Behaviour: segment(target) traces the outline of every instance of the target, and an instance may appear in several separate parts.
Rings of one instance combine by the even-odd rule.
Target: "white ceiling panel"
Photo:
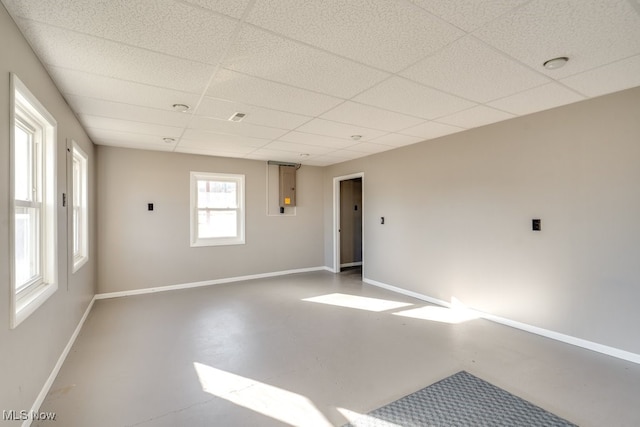
[[[22,17],[87,34],[183,58],[214,64],[221,60],[225,49],[238,25],[237,20],[171,0],[156,0],[151,2],[143,0],[133,0],[114,2],[97,2],[93,0],[49,0],[41,2],[19,1],[11,0]],[[217,39],[216,45],[208,42],[212,39]]]
[[[310,46],[290,40],[251,26],[245,26],[224,62],[226,68],[262,78],[316,91],[343,98],[348,98],[370,87],[388,77],[389,74]]]
[[[391,133],[375,139],[371,141],[373,143],[397,147],[414,144],[426,139],[418,137],[405,135],[395,133]]]
[[[472,107],[476,103],[443,92],[428,88],[403,78],[394,77],[365,92],[355,97],[356,101],[410,115],[427,119],[434,118]]]
[[[187,129],[182,136],[182,138],[193,142],[214,143],[228,143],[256,147],[260,147],[266,145],[271,139],[263,139],[244,136],[216,133],[210,132],[199,129]]]
[[[404,134],[419,137],[425,140],[439,137],[451,134],[465,130],[464,128],[459,127],[433,121],[429,121],[414,127],[402,130],[402,134]]]
[[[445,1],[439,0],[410,0],[417,5],[462,29],[469,32],[489,22],[510,10],[524,3],[529,0],[449,0]]]
[[[640,86],[640,54],[588,71],[561,80],[562,83],[580,92],[589,96],[598,96],[638,86]]]
[[[513,94],[523,90],[544,84],[550,81],[547,77],[507,57],[471,36],[467,36],[455,42],[444,49],[420,62],[400,74],[418,82],[445,92],[451,93],[464,98],[481,103]],[[457,64],[453,68],[450,64]]]
[[[80,115],[95,116],[161,125],[172,126],[182,128],[186,126],[190,119],[190,115],[178,112],[139,106],[93,98],[81,97],[68,94],[64,97],[76,113]]]
[[[207,90],[208,96],[279,110],[300,114],[314,116],[319,115],[343,101],[338,98],[266,80],[227,70],[220,70]]]
[[[171,150],[228,157],[283,160],[323,166],[521,116],[640,85],[640,2],[636,0],[349,0],[302,1],[296,0],[136,0],[125,1],[65,0],[31,1],[1,0],[95,143],[140,149]],[[567,55],[570,61],[562,68],[550,71],[542,67],[544,60]],[[227,121],[236,111],[247,114],[241,123]],[[191,106],[185,113],[174,112],[174,103]],[[163,137],[176,137],[177,143],[161,143]]]
[[[188,92],[202,93],[215,67],[174,57],[131,46],[46,25],[27,21],[22,23],[22,27],[43,62],[49,65],[73,69],[90,73]]]
[[[78,71],[56,67],[49,67],[49,71],[62,93],[107,101],[167,110],[172,110],[172,105],[178,103],[193,105],[197,103],[199,96],[195,94],[157,87]]]
[[[348,139],[355,135],[360,135],[363,142],[383,135],[387,132],[331,121],[320,119],[315,119],[297,128],[298,131],[339,138]]]
[[[640,53],[640,16],[627,0],[595,0],[591,1],[579,0],[534,0],[480,29],[474,35],[533,68],[538,69],[554,79],[561,78],[597,67],[610,62]],[[561,56],[569,57],[569,63],[561,69],[547,70],[541,66],[548,59]]]
[[[346,102],[334,108],[321,116],[322,118],[339,122],[375,129],[392,132],[422,123],[421,119],[366,105],[349,101]]]
[[[279,138],[279,140],[303,144],[315,145],[337,149],[347,148],[348,147],[356,144],[359,142],[348,139],[337,138],[314,134],[296,131],[292,131]]]
[[[257,0],[248,17],[249,22],[287,36],[384,70],[396,72],[415,62],[426,55],[436,51],[462,35],[462,31],[436,18],[410,2],[381,0],[331,0],[302,2],[298,0]]]
[[[194,117],[189,125],[189,129],[195,129],[212,132],[256,138],[268,139],[270,140],[275,139],[287,132],[287,130],[255,125],[249,123],[224,120],[202,117]]]
[[[515,117],[514,115],[481,105],[438,119],[439,122],[463,128],[471,128],[478,127]]]
[[[536,112],[583,100],[585,97],[557,83],[551,83],[532,89],[491,102],[487,105],[518,115],[530,114]]]
[[[85,127],[93,129],[109,130],[116,129],[123,132],[142,134],[150,136],[155,136],[158,142],[162,142],[162,137],[178,138],[182,132],[182,128],[127,120],[117,119],[99,116],[79,115],[79,119]]]
[[[195,115],[226,120],[238,112],[245,113],[246,115],[242,122],[279,128],[282,129],[294,129],[312,119],[310,116],[306,116],[239,103],[218,99],[208,97],[204,97],[195,112]]]

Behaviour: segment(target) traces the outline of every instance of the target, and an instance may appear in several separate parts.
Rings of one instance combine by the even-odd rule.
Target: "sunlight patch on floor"
[[[427,306],[398,312],[392,314],[400,316],[445,323],[456,324],[462,323],[470,320],[477,319],[479,316],[472,311],[463,307],[458,307],[454,306],[450,308],[431,306]]]
[[[370,415],[362,414],[346,409],[338,407],[337,410],[348,420],[350,424],[356,427],[360,425],[365,425],[369,426],[374,425],[377,427],[403,427],[397,424],[376,418]]]
[[[228,372],[194,361],[194,366],[203,390],[208,393],[243,407],[293,426],[310,426],[327,427],[332,425],[308,398],[302,395]]]
[[[378,312],[414,305],[410,303],[358,296],[339,293],[334,293],[315,297],[303,299],[303,301],[313,302],[337,306],[364,310]]]

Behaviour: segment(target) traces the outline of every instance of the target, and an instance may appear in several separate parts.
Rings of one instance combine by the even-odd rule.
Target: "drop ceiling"
[[[312,1],[290,0],[52,0],[42,1],[2,0],[95,144],[260,160],[292,161],[309,165],[325,166],[575,102],[640,85],[640,3],[636,0],[334,0]],[[551,71],[543,67],[545,60],[562,56],[570,58],[566,66]],[[240,123],[228,120],[238,111],[247,115]],[[187,112],[174,112],[173,104],[190,105]]]

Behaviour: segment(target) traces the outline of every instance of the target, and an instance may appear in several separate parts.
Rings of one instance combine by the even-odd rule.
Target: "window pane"
[[[81,255],[80,252],[80,208],[74,205],[73,212],[73,253],[74,257]]]
[[[20,292],[27,284],[40,275],[40,255],[39,238],[40,232],[39,209],[35,208],[30,208],[16,207],[15,224],[15,264],[16,286],[16,292]]]
[[[237,208],[237,186],[236,182],[198,180],[198,191],[197,208]]]
[[[198,210],[198,238],[210,238],[233,237],[237,237],[237,214],[235,210],[223,211],[216,211]]]
[[[32,167],[33,163],[32,140],[32,135],[28,133],[20,126],[15,125],[15,146],[14,150],[15,154],[15,170],[14,174],[15,190],[15,199],[19,200],[32,201]]]

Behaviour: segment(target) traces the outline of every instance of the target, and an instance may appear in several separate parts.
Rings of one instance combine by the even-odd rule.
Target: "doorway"
[[[334,247],[334,272],[338,273],[347,270],[355,270],[362,271],[363,257],[363,173],[334,178],[334,228],[335,232]]]

